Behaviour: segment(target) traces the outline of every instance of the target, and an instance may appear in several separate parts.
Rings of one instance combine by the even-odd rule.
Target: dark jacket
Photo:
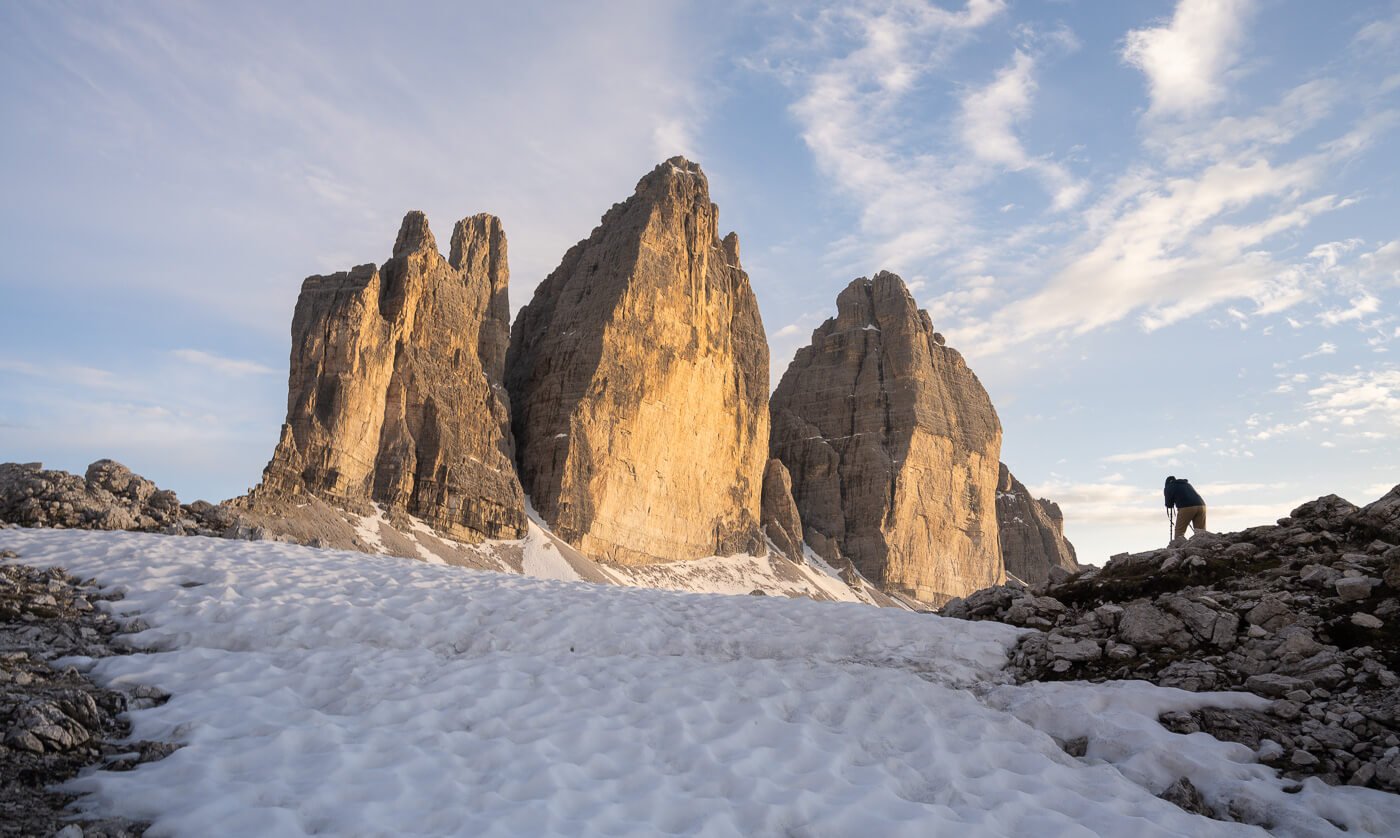
[[[1169,477],[1166,482],[1164,490],[1165,505],[1168,509],[1172,507],[1181,508],[1205,506],[1205,502],[1190,484],[1188,480]]]

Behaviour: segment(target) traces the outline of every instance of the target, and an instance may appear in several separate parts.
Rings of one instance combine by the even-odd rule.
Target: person
[[[1174,507],[1178,510],[1173,535],[1173,543],[1183,538],[1188,525],[1192,526],[1195,533],[1207,532],[1207,515],[1205,502],[1185,478],[1179,479],[1174,476],[1167,476],[1165,483],[1164,490],[1165,506],[1170,509]]]

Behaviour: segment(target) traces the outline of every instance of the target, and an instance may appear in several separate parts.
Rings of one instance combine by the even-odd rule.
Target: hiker
[[[1171,541],[1175,543],[1183,538],[1188,525],[1191,525],[1195,533],[1207,532],[1207,518],[1205,502],[1185,478],[1179,479],[1174,476],[1168,476],[1165,481],[1164,492],[1165,504],[1169,512],[1175,507],[1176,515]]]

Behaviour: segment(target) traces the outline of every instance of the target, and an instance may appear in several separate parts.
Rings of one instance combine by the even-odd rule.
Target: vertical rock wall
[[[633,196],[610,210],[590,237],[572,248],[518,316],[513,328],[506,377],[511,397],[521,479],[537,511],[561,537],[593,557],[624,564],[686,559],[760,549],[760,500],[768,437],[768,349],[756,301],[740,263],[737,236],[718,237],[718,208],[710,202],[707,180],[698,166],[678,156],[662,164],[641,180]]]
[[[1051,568],[1057,567],[1070,572],[1078,571],[1076,552],[1063,534],[1063,516],[1058,505],[1047,499],[1033,497],[1027,488],[1002,464],[999,471],[997,494],[998,527],[1002,554],[1007,573],[1031,585],[1047,582]]]
[[[838,314],[814,331],[812,344],[800,349],[772,397],[772,454],[788,468],[807,543],[828,560],[847,559],[865,576],[888,590],[934,605],[1005,580],[998,539],[995,497],[1002,430],[988,395],[958,353],[945,345],[897,275],[884,272],[854,281],[838,296]]]
[[[259,492],[290,495],[306,490],[338,505],[354,507],[376,500],[391,511],[421,517],[435,529],[460,540],[523,537],[526,524],[523,496],[513,463],[509,403],[501,382],[508,331],[506,240],[498,218],[483,214],[459,222],[453,232],[450,260],[442,257],[423,213],[411,212],[404,218],[391,259],[378,269],[368,264],[330,276],[312,276],[304,282],[293,319],[287,420]]]

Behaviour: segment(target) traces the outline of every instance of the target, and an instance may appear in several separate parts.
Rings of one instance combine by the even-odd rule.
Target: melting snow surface
[[[1241,746],[1167,732],[1154,721],[1161,709],[1258,701],[1238,694],[1192,694],[1139,683],[1009,685],[1001,666],[1020,629],[844,603],[688,594],[541,580],[283,544],[127,533],[0,530],[0,545],[34,565],[61,565],[127,595],[108,607],[150,625],[130,642],[148,651],[96,661],[91,672],[102,683],[155,685],[174,695],[164,706],[130,712],[134,737],[184,743],[172,756],[127,772],[87,772],[69,784],[85,810],[154,821],[151,835],[484,835],[922,836],[935,835],[1264,835],[1260,828],[1195,816],[1153,796],[1175,777],[1188,776],[1207,797],[1268,820],[1280,835],[1341,834],[1328,818],[1355,833],[1389,834],[1400,818],[1400,796],[1309,781],[1296,795]],[[1072,759],[1051,738],[1089,737],[1087,757]]]

